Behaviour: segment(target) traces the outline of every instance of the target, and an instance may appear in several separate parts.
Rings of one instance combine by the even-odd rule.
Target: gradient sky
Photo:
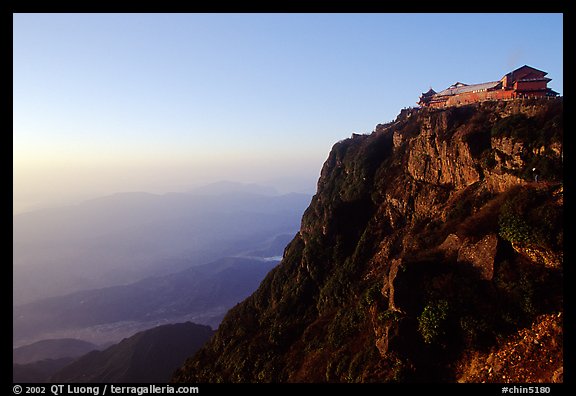
[[[438,91],[457,81],[475,83],[497,80],[509,71],[526,64],[548,72],[553,90],[563,93],[563,14],[14,14],[13,49],[13,97],[14,211],[21,211],[44,205],[63,203],[121,191],[173,192],[222,179],[275,184],[280,190],[306,190],[313,193],[320,169],[334,143],[355,133],[370,133],[378,123],[392,121],[403,107],[415,106],[419,95],[431,87]]]

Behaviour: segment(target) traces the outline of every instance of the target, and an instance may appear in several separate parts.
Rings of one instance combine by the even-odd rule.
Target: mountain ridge
[[[541,319],[562,312],[562,221],[563,199],[562,168],[562,99],[546,100],[529,99],[506,102],[488,102],[448,109],[404,109],[393,123],[378,125],[371,135],[355,135],[334,145],[321,171],[317,192],[302,218],[300,231],[286,248],[282,262],[268,274],[256,292],[228,312],[214,337],[174,374],[174,382],[452,382],[479,379],[467,372],[472,366],[465,352],[500,351],[523,328],[543,329],[555,323]],[[529,377],[534,381],[552,382],[551,373],[559,373],[564,361],[556,353],[560,342],[557,326],[547,344],[542,344],[536,363],[521,360],[517,365],[543,369]],[[495,369],[490,382],[512,382],[516,379]],[[534,180],[533,168],[539,171],[539,181]]]
[[[260,281],[279,261],[256,257],[227,257],[204,265],[192,267],[186,270],[162,276],[150,277],[131,284],[106,288],[80,291],[68,295],[50,298],[14,308],[13,316],[14,340],[20,343],[27,339],[36,339],[50,336],[73,335],[78,338],[90,337],[101,337],[92,341],[100,343],[116,340],[112,337],[154,326],[160,323],[179,322],[187,318],[217,327],[220,318],[228,308],[239,302],[257,287]],[[277,248],[275,239],[270,246]],[[58,356],[45,356],[53,358]]]
[[[19,364],[25,364],[46,359],[74,358],[93,350],[98,349],[96,345],[86,341],[68,338],[63,339],[48,339],[39,341],[31,344],[13,349],[13,362]]]
[[[103,382],[126,383],[157,383],[167,382],[172,372],[178,367],[188,354],[195,352],[214,333],[210,327],[187,322],[160,326],[136,334],[102,351],[93,351],[83,356],[64,367],[52,375],[49,381],[58,383],[79,382],[99,383]]]

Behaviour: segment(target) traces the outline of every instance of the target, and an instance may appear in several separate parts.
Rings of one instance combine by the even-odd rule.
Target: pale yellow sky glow
[[[248,153],[224,153],[217,157],[212,154],[197,154],[171,158],[145,155],[139,158],[113,156],[101,158],[94,156],[59,157],[55,155],[34,156],[28,157],[15,155],[13,178],[13,210],[15,214],[47,206],[69,204],[117,192],[140,191],[159,193],[185,191],[199,185],[206,184],[219,180],[232,180],[250,183],[256,182],[264,184],[272,181],[279,190],[311,191],[322,167],[309,155],[302,153],[299,161],[295,162],[293,156],[285,155],[273,155],[253,157]],[[315,167],[318,171],[310,178],[310,169]],[[281,182],[283,178],[289,179],[286,183]]]
[[[437,14],[433,19],[438,29],[428,32],[430,42],[444,42],[443,46],[421,46],[421,32],[413,26],[428,26],[431,15],[353,14],[13,14],[13,106],[14,210],[72,202],[123,191],[169,192],[197,184],[226,180],[255,183],[274,182],[275,188],[313,193],[320,170],[333,144],[355,133],[370,133],[377,124],[392,121],[403,107],[414,106],[420,94],[431,86],[438,91],[457,80],[468,83],[490,81],[525,63],[549,73],[552,88],[560,93],[563,82],[563,14]],[[469,24],[509,25],[510,30],[490,29],[478,35]],[[459,56],[454,60],[454,48],[458,48]]]

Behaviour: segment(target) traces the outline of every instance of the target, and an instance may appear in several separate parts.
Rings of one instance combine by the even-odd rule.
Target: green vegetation
[[[561,101],[554,101],[543,108],[543,110],[534,116],[530,117],[522,113],[510,115],[495,122],[491,129],[491,136],[496,137],[503,137],[510,138],[523,144],[521,157],[526,165],[523,169],[514,169],[507,171],[526,180],[533,180],[532,168],[538,169],[541,181],[561,181],[563,173],[562,159],[557,150],[562,148],[563,122]],[[485,154],[484,163],[489,167],[493,163],[490,154]],[[555,153],[551,148],[554,144],[557,148]]]
[[[446,334],[445,326],[448,318],[449,306],[448,301],[444,300],[438,300],[440,301],[430,303],[426,306],[418,318],[418,329],[425,342],[429,344],[434,343],[438,343]]]
[[[382,299],[382,295],[381,292],[382,286],[381,282],[375,282],[374,284],[367,289],[364,295],[364,301],[367,306],[371,306],[372,305],[380,299]]]
[[[528,244],[550,249],[557,250],[561,249],[563,230],[563,226],[562,222],[563,216],[561,207],[548,200],[550,193],[545,191],[532,189],[523,189],[516,194],[511,196],[502,206],[499,217],[499,235],[504,239],[508,241],[523,244]]]
[[[465,343],[468,345],[476,345],[480,346],[484,344],[484,340],[486,336],[490,329],[490,325],[487,321],[486,318],[475,315],[466,315],[459,318],[459,326],[462,331],[462,335]]]
[[[357,334],[365,318],[365,315],[362,309],[358,309],[354,307],[340,309],[330,324],[327,329],[326,341],[333,347],[339,347],[350,341],[350,339],[353,335]]]
[[[500,236],[506,240],[524,244],[530,243],[533,239],[533,231],[524,218],[510,209],[502,211],[499,221],[500,229]]]
[[[390,321],[396,322],[399,321],[402,316],[403,316],[401,312],[394,310],[387,310],[377,314],[377,319],[381,324]]]
[[[491,130],[491,135],[495,137],[510,137],[516,139],[531,139],[537,132],[536,126],[530,122],[529,117],[524,114],[515,114],[501,119],[495,123]]]
[[[555,101],[542,108],[542,111],[531,117],[521,113],[515,114],[502,118],[495,122],[491,129],[491,135],[495,137],[508,137],[525,142],[531,148],[538,147],[555,142],[562,142],[562,136],[563,126],[562,101]]]

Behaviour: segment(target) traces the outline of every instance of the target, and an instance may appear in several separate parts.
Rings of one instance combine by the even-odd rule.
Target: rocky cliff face
[[[490,102],[449,109],[404,109],[393,123],[378,126],[370,135],[357,135],[335,144],[322,170],[316,194],[303,217],[300,231],[286,248],[282,263],[271,271],[254,294],[229,312],[213,338],[173,376],[175,381],[210,382],[393,382],[416,381],[514,381],[514,375],[504,370],[483,371],[489,356],[506,356],[505,347],[524,329],[535,328],[549,335],[531,358],[542,361],[530,362],[531,380],[553,381],[561,379],[561,331],[558,326],[562,304],[562,100]],[[521,367],[526,356],[519,356],[513,367]],[[539,183],[534,182],[534,167],[539,174]]]

